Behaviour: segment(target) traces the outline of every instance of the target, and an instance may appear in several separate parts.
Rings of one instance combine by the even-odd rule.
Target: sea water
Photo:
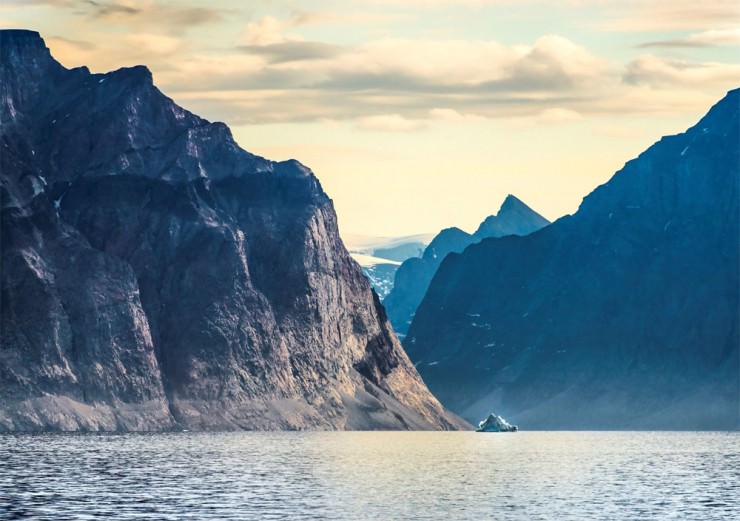
[[[227,433],[0,435],[0,518],[7,519],[306,519],[388,520],[415,519],[527,520],[550,519],[618,520],[671,519],[701,520],[740,519],[740,433],[642,432],[531,432],[503,433],[443,432],[293,432],[271,433],[243,432]]]

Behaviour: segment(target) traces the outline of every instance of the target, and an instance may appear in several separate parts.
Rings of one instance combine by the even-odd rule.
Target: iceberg
[[[492,412],[487,418],[479,423],[476,432],[514,432],[518,431],[518,427],[509,423],[503,418]]]

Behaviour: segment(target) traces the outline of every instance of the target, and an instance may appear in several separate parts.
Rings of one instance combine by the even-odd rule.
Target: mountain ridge
[[[457,227],[446,228],[439,232],[426,247],[420,258],[411,258],[406,261],[396,270],[394,284],[384,302],[395,331],[400,335],[405,335],[415,312],[441,263],[448,254],[461,252],[470,245],[489,237],[498,237],[508,235],[527,235],[547,225],[550,222],[513,195],[509,194],[504,200],[498,212],[487,217],[482,221],[475,233],[470,234]]]
[[[393,334],[381,305],[340,240],[333,204],[312,172],[295,160],[272,162],[240,149],[225,123],[211,123],[179,107],[153,85],[151,72],[140,66],[94,75],[85,68],[67,69],[53,59],[38,32],[0,31],[0,116],[2,232],[2,338],[0,356],[0,431],[70,430],[401,429],[452,429],[468,427],[431,396]]]
[[[576,212],[527,237],[489,238],[445,259],[418,310],[404,344],[430,388],[449,407],[471,420],[486,410],[496,410],[528,428],[735,429],[738,425],[738,273],[739,269],[738,148],[740,89],[733,89],[686,132],[662,138],[586,197]]]

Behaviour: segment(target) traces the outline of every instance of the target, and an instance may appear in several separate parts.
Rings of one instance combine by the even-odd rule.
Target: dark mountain
[[[740,90],[733,90],[696,125],[684,133],[661,139],[584,199],[578,212],[528,236],[487,239],[445,259],[416,314],[404,345],[430,388],[444,404],[470,419],[479,419],[493,409],[524,428],[586,428],[733,429],[738,427],[739,332],[739,240]]]
[[[489,237],[502,237],[508,235],[526,235],[547,225],[549,221],[537,213],[513,195],[508,195],[497,214],[487,217],[473,235],[455,227],[442,230],[425,249],[421,257],[409,259],[403,262],[396,272],[393,288],[383,302],[395,331],[401,336],[406,333],[418,306],[422,300],[433,277],[445,257],[450,253],[459,253],[472,244]]]
[[[504,201],[497,214],[489,216],[483,221],[474,235],[478,241],[491,237],[502,237],[510,235],[523,236],[535,232],[551,223],[513,195],[508,195]]]
[[[151,73],[144,67],[125,68],[106,74],[91,74],[85,67],[68,70],[54,60],[37,32],[0,31],[0,157],[2,217],[2,293],[0,363],[0,430],[43,430],[278,429],[447,429],[465,425],[441,407],[424,385],[393,334],[381,304],[339,238],[334,207],[311,171],[296,161],[272,162],[239,149],[225,124],[209,122],[181,108],[153,86]]]

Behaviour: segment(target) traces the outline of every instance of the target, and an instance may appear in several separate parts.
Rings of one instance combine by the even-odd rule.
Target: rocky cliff
[[[272,162],[240,149],[223,123],[211,123],[181,108],[155,88],[146,67],[125,68],[106,74],[93,74],[84,67],[69,70],[55,61],[35,31],[0,31],[0,159],[2,210],[2,291],[0,363],[0,430],[312,429],[454,429],[465,424],[444,410],[428,391],[396,339],[378,299],[339,239],[334,208],[312,172],[296,161]]]
[[[513,195],[508,195],[497,213],[489,216],[482,223],[473,235],[455,227],[445,229],[435,236],[419,258],[411,258],[403,262],[396,271],[392,289],[383,302],[395,331],[400,335],[405,335],[416,311],[441,263],[448,254],[461,252],[468,246],[489,237],[501,237],[509,235],[527,235],[549,224],[547,220]]]
[[[590,428],[733,429],[739,427],[739,268],[740,90],[733,90],[685,133],[663,138],[585,198],[577,213],[528,236],[487,239],[445,259],[416,314],[404,345],[427,383],[444,404],[471,420],[496,410],[526,428]]]

